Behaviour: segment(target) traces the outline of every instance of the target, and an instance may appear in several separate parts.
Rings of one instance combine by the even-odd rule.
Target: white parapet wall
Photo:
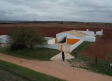
[[[50,44],[55,44],[55,38],[51,37],[44,37],[48,40],[47,43]]]
[[[100,30],[102,31],[96,31],[96,35],[103,35],[103,29]]]
[[[85,36],[84,39],[84,41],[93,42],[97,41],[96,40],[96,37]]]
[[[57,41],[58,40],[57,42],[60,42],[65,38],[63,37],[67,37],[65,36],[59,36],[61,37],[57,37]]]
[[[67,38],[74,39],[82,39],[73,35],[67,34]]]
[[[56,33],[56,38],[60,37],[64,36],[62,37],[66,37],[67,33],[58,33],[57,35]]]
[[[48,44],[55,44],[55,37],[54,39],[48,40]]]
[[[68,37],[70,39],[82,39],[75,36],[67,34],[66,39],[66,44],[67,42]]]
[[[87,36],[89,36],[94,37],[95,35],[94,31],[80,31],[80,32],[88,34]]]
[[[37,47],[42,48],[42,47],[54,49],[60,50],[60,47],[62,46],[58,45],[48,44],[49,45],[39,46],[37,44]]]
[[[96,35],[102,35],[102,31],[96,31]]]
[[[70,54],[72,51],[73,50],[81,44],[84,40],[84,38],[81,38],[83,39],[79,39],[81,40],[79,41],[70,47]]]

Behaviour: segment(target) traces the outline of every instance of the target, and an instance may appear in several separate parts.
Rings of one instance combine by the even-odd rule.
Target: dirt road
[[[57,62],[59,61],[54,62],[48,61],[40,61],[28,60],[24,59],[11,56],[6,55],[4,54],[0,54],[0,60],[6,61],[12,63],[16,64],[20,66],[26,67],[35,71],[47,74],[48,75],[54,76],[58,78],[64,79],[68,81],[112,81],[112,77],[106,76],[107,75],[102,75],[90,72],[82,69],[70,67],[65,61],[63,61],[65,62],[61,61]]]

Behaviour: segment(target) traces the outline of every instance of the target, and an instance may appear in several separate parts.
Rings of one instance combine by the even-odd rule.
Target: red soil
[[[89,24],[85,23],[79,23],[81,24],[77,23],[73,24],[74,23],[70,23],[66,24],[68,23],[60,24],[53,23],[51,24],[14,24],[4,25],[0,25],[0,35],[2,35],[6,34],[11,27],[16,26],[23,26],[34,27],[34,28],[39,30],[40,32],[44,33],[46,37],[55,37],[57,33],[70,30],[75,30],[73,29],[80,30],[86,30],[88,28],[90,29],[88,30],[95,31],[95,32],[102,29],[103,26],[104,31],[104,35],[100,37],[98,41],[95,42],[95,43],[88,47],[83,51],[83,55],[88,56],[94,58],[96,57],[94,56],[97,56],[99,60],[106,60],[107,55],[110,54],[112,55],[112,29],[109,27],[112,27],[112,24],[107,25],[103,24],[97,24],[93,23]],[[97,28],[98,27],[100,28]]]
[[[84,55],[92,57],[95,58],[95,56],[97,56],[99,60],[107,60],[107,56],[110,55],[111,57],[112,58],[112,29],[109,28],[103,28],[104,29],[104,35],[99,38],[98,41],[96,41],[95,43],[88,47],[83,52]],[[92,29],[92,30],[96,30],[96,29]],[[112,60],[112,59],[111,60]]]

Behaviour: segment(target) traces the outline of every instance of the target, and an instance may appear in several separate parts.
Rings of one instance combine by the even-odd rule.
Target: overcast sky
[[[0,0],[0,20],[24,20],[35,21],[33,20],[42,21],[76,21],[93,22],[112,22],[112,0]]]

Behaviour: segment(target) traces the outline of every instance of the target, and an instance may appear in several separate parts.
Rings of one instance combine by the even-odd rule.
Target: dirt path
[[[2,60],[12,63],[25,67],[26,67],[33,70],[43,73],[47,74],[48,75],[54,76],[58,78],[64,79],[68,81],[112,81],[112,77],[106,76],[107,75],[102,75],[86,71],[86,70],[75,68],[69,66],[66,62],[61,61],[57,62],[59,61],[54,62],[48,61],[40,61],[28,60],[24,59],[11,56],[6,55],[4,54],[0,54],[0,60]]]

